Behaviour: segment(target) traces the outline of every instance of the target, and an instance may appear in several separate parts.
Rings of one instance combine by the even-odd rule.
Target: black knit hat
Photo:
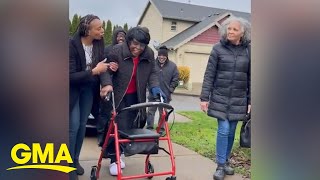
[[[168,57],[168,50],[166,46],[161,46],[158,51],[158,56],[162,56],[160,55]]]

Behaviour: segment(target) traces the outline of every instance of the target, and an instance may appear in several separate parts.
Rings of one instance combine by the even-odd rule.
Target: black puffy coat
[[[110,74],[106,73],[100,77],[102,87],[108,85],[112,85],[113,87],[115,98],[115,102],[116,108],[118,108],[125,94],[129,84],[132,74],[134,65],[133,62],[133,57],[126,42],[121,44],[114,45],[109,55],[116,56],[119,66],[117,72],[113,73],[113,77],[111,78]],[[140,55],[140,59],[137,68],[136,77],[138,101],[141,103],[146,102],[146,90],[148,86],[150,88],[155,87],[159,87],[159,78],[158,80],[159,73],[155,67],[155,63],[154,54],[151,48],[150,49],[147,45],[146,48],[142,54]]]
[[[249,42],[243,42],[238,45],[234,45],[225,40],[222,40],[214,46],[211,52],[205,73],[200,100],[203,101],[209,102],[208,115],[216,118],[233,121],[234,120],[243,120],[247,112],[247,107],[250,103],[250,96],[251,92],[250,90],[251,72]]]

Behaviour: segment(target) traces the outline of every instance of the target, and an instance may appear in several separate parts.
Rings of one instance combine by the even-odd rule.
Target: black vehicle
[[[86,126],[87,129],[96,129],[97,120],[91,113],[88,117],[88,120]]]

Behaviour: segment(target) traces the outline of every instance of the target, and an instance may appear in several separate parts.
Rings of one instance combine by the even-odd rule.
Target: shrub
[[[179,76],[179,81],[184,81],[182,82],[187,83],[190,77],[190,68],[187,66],[178,66]]]

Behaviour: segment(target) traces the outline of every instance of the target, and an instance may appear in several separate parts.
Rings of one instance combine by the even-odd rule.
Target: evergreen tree
[[[77,14],[75,14],[72,19],[70,31],[71,31],[70,34],[71,35],[72,35],[76,32],[79,22],[80,22],[79,17]]]
[[[105,33],[105,38],[104,40],[106,45],[111,45],[112,43],[112,31],[113,33],[112,28],[112,24],[110,20],[109,21],[108,19],[106,28]]]
[[[72,35],[72,25],[70,19],[68,20],[69,22],[69,35]]]
[[[127,32],[128,32],[128,24],[126,22],[124,25],[124,31]]]
[[[105,32],[106,28],[106,25],[104,20],[103,19],[102,27],[104,30]]]

